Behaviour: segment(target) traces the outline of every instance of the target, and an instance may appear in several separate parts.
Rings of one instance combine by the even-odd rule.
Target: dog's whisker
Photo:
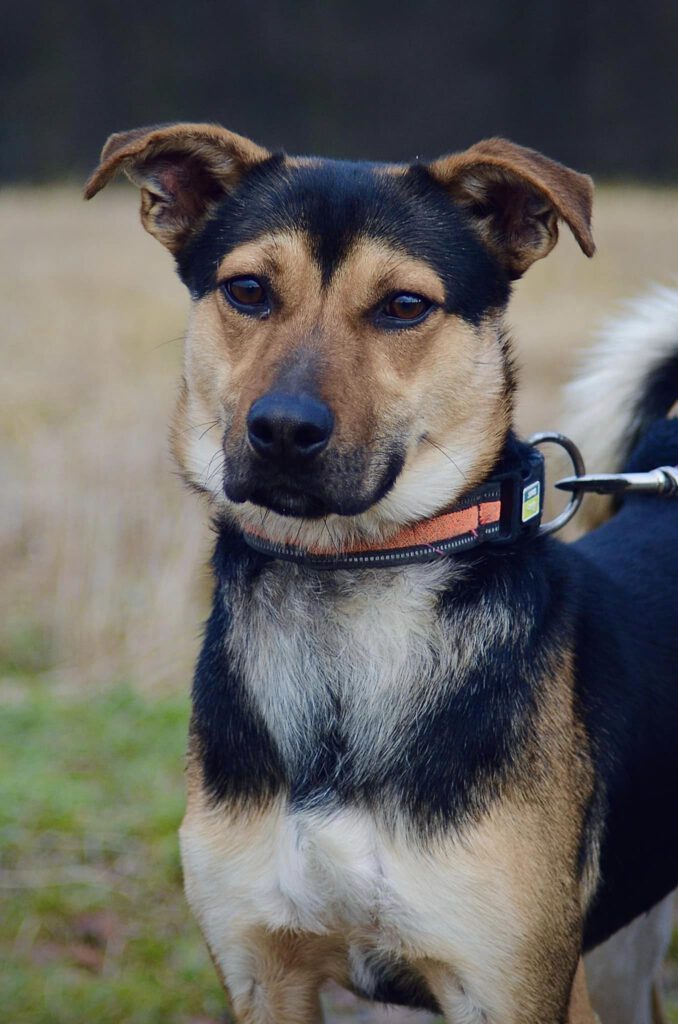
[[[159,343],[153,346],[151,350],[155,351],[162,347],[179,342],[183,342],[185,339],[185,335],[181,335],[176,337]]]
[[[330,545],[334,547],[335,553],[339,553],[336,543],[329,529],[329,526],[327,522],[327,518],[326,515],[323,519],[323,527],[330,541]]]
[[[421,439],[439,451],[454,467],[467,483],[468,481],[468,477],[460,467],[449,452],[439,444],[433,441],[428,437],[425,436]]]
[[[222,424],[221,419],[216,419],[195,424],[189,423],[184,429],[175,432],[176,436],[181,436],[206,427],[207,429],[201,434],[199,436],[198,440],[201,440],[205,435],[207,433],[216,426]]]
[[[220,452],[215,452],[210,459],[205,469],[205,475],[208,480],[209,478],[210,470],[215,459],[219,457]]]
[[[221,424],[221,420],[217,419],[208,424],[201,434],[199,436],[199,440],[202,440],[208,432]]]
[[[220,461],[210,473],[210,468],[215,459],[223,453],[217,451],[211,458],[206,471],[205,484],[206,485],[210,483],[218,473],[223,473],[225,466],[225,459],[222,457]]]
[[[293,543],[295,547],[298,543],[302,530],[304,526],[304,521],[305,520],[301,519],[299,525],[299,527]]]

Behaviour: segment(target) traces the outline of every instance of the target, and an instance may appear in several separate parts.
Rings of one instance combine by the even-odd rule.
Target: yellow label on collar
[[[525,523],[539,514],[540,508],[540,482],[538,481],[527,486],[523,489],[522,500],[522,522]]]

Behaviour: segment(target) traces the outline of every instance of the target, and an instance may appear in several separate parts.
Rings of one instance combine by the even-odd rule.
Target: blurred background
[[[167,425],[178,377],[187,300],[167,253],[139,228],[136,190],[121,183],[85,206],[79,197],[82,182],[110,131],[177,119],[216,120],[272,148],[376,159],[429,158],[499,133],[595,175],[598,186],[593,227],[599,253],[587,262],[564,230],[559,247],[518,284],[509,317],[522,370],[519,424],[524,431],[560,425],[560,385],[570,377],[601,322],[654,282],[676,283],[678,224],[678,6],[672,1],[544,0],[405,4],[375,0],[277,2],[37,2],[4,6],[0,50],[0,293],[2,297],[0,600],[0,1004],[7,1024],[214,1024],[228,1014],[210,963],[183,900],[175,834],[183,806],[182,772],[191,670],[209,595],[209,529],[199,500],[183,493],[167,454]],[[333,994],[332,1022],[383,1018]]]
[[[79,175],[91,166],[105,136],[114,128],[177,120],[214,120],[261,139],[269,147],[353,158],[400,160],[467,146],[484,135],[502,133],[575,166],[618,180],[671,181],[678,167],[676,44],[678,14],[674,0],[649,0],[641,6],[631,0],[502,0],[404,3],[397,0],[298,0],[288,3],[199,0],[156,3],[73,0],[56,4],[38,0],[30,5],[8,5],[4,15],[0,79],[5,110],[0,175],[4,180],[43,180]]]

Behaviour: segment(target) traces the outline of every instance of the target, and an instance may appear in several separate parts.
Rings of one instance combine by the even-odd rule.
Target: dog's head
[[[186,345],[185,368],[173,432],[175,455],[186,480],[209,496],[222,513],[277,540],[322,541],[324,530],[336,542],[354,536],[377,537],[437,512],[488,474],[501,451],[512,416],[511,356],[500,324],[512,281],[555,246],[559,219],[567,223],[585,254],[592,255],[590,179],[536,153],[500,139],[487,140],[462,153],[410,166],[347,163],[274,154],[218,126],[181,124],[112,135],[85,192],[89,199],[121,169],[140,187],[142,224],[172,252],[193,300]]]

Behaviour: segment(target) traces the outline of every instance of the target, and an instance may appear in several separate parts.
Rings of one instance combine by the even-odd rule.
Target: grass
[[[185,696],[165,696],[151,700],[122,685],[106,694],[59,697],[37,686],[4,711],[0,724],[0,826],[2,904],[0,1001],[7,1024],[67,1024],[95,1020],[100,1024],[187,1024],[220,1016],[225,1002],[197,929],[183,901],[176,832],[183,808],[182,764],[188,708]]]
[[[4,967],[0,980],[0,1002],[6,1024],[85,1024],[224,1024],[232,1020],[201,937],[184,901],[176,834],[184,804],[182,769],[189,701],[185,695],[148,696],[121,684],[97,695],[59,695],[35,684],[6,707],[0,720],[0,959]],[[332,1024],[360,1019],[399,1022],[397,1011],[367,1017],[356,1000],[335,991],[325,997]]]
[[[183,807],[182,768],[187,716],[187,690],[208,588],[204,566],[210,536],[196,499],[181,492],[166,453],[167,424],[181,363],[181,342],[187,301],[166,253],[138,226],[137,199],[132,188],[112,189],[87,207],[71,187],[9,190],[0,193],[0,296],[3,312],[0,394],[0,565],[0,829],[0,1005],[7,1024],[208,1024],[225,1011],[215,976],[181,893],[176,831]],[[678,202],[671,190],[601,189],[596,206],[597,257],[587,262],[564,230],[560,245],[517,285],[510,317],[524,374],[517,416],[523,431],[558,427],[558,392],[601,319],[653,280],[675,281]],[[378,1016],[337,1004],[333,1019],[375,1021]],[[678,964],[678,939],[671,962]]]

